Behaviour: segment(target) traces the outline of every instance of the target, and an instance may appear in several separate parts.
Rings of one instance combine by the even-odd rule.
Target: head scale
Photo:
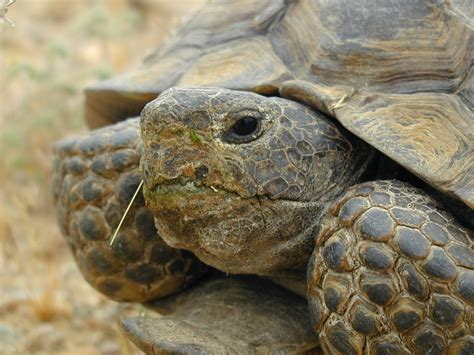
[[[266,97],[251,93],[212,88],[174,88],[166,91],[143,109],[141,123],[144,146],[142,169],[145,182],[145,195],[156,217],[160,234],[167,243],[175,247],[191,250],[203,261],[224,271],[239,273],[273,274],[278,270],[304,268],[312,250],[312,238],[327,204],[358,179],[365,167],[371,152],[365,145],[346,132],[329,118],[298,103],[276,97]]]

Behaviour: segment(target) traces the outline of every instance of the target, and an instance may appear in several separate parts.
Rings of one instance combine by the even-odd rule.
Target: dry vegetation
[[[121,335],[116,324],[119,312],[141,312],[141,306],[118,304],[108,300],[96,292],[83,281],[56,226],[49,186],[51,175],[51,147],[53,142],[68,135],[83,133],[86,129],[82,119],[82,89],[86,84],[122,71],[135,63],[169,34],[183,18],[199,8],[203,0],[18,0],[9,8],[8,16],[15,24],[15,29],[0,21],[0,293],[0,353],[124,354],[136,352]]]

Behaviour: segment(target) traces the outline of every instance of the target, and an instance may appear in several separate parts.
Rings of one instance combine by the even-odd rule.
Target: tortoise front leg
[[[308,267],[308,295],[313,327],[318,334],[323,348],[327,353],[374,354],[439,354],[447,352],[451,354],[474,354],[474,265],[473,234],[460,226],[452,216],[441,210],[439,204],[421,191],[399,181],[377,181],[354,186],[332,207],[316,240],[316,247]]]
[[[142,178],[139,166],[142,148],[142,142],[138,117],[93,131],[83,137],[69,139],[58,143],[55,148],[56,157],[53,184],[53,189],[60,229],[71,249],[79,268],[87,281],[95,288],[104,294],[118,301],[145,301],[159,297],[163,297],[182,289],[196,280],[207,270],[206,266],[197,260],[191,253],[169,247],[160,237],[155,227],[153,214],[146,206],[141,190],[128,212],[112,245],[111,240]]]

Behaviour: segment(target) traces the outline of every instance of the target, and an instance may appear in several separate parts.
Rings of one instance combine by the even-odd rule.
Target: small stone
[[[23,334],[18,330],[11,326],[4,324],[0,324],[0,344],[2,344],[2,351],[14,353],[17,344],[21,341],[22,337],[23,339]]]
[[[59,330],[51,324],[41,324],[30,331],[25,340],[24,345],[24,351],[28,353],[35,352],[35,353],[40,352],[58,352],[64,348],[66,340],[66,336],[63,331]]]
[[[121,348],[120,350],[119,344],[115,341],[109,340],[110,341],[105,341],[100,343],[99,348],[101,354],[104,355],[112,355],[120,353]]]

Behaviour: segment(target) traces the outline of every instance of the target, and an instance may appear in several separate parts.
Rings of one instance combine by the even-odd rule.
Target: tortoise
[[[178,31],[168,44],[149,55],[138,69],[86,88],[86,120],[93,131],[83,137],[66,139],[57,144],[53,186],[59,225],[85,278],[98,290],[117,301],[142,302],[165,316],[158,318],[125,318],[121,324],[127,334],[143,350],[150,353],[296,353],[310,352],[367,354],[474,354],[474,144],[473,7],[469,2],[428,0],[247,1],[212,1]],[[120,224],[116,240],[109,246],[110,237]],[[138,197],[127,210],[135,191]]]

